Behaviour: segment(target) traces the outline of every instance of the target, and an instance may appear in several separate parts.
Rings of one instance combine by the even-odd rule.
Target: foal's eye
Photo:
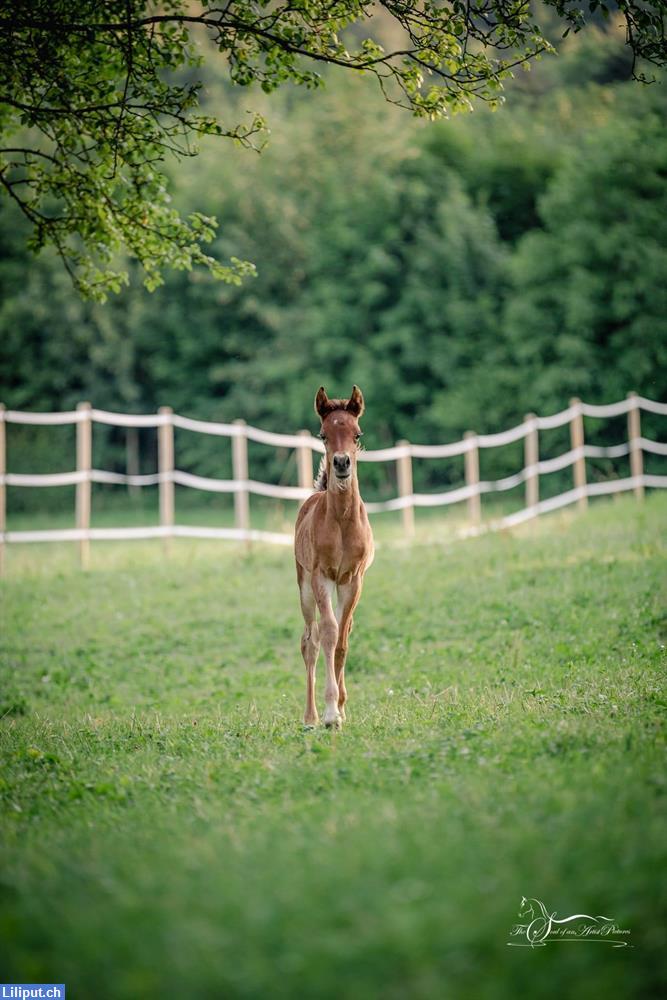
[[[319,433],[318,437],[324,442],[326,443],[326,435],[323,433]]]
[[[362,436],[363,436],[362,433],[358,433],[360,434],[355,435],[355,443],[359,444]]]

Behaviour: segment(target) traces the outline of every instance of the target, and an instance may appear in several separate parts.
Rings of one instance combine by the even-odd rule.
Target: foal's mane
[[[347,411],[349,401],[345,399],[326,399],[324,405],[317,411],[322,419],[336,410],[340,410]]]
[[[326,491],[328,482],[327,477],[326,455],[323,455],[321,459],[319,469],[314,482],[315,491]]]

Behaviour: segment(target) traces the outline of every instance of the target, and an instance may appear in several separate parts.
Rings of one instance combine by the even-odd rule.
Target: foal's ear
[[[361,390],[354,384],[351,396],[347,404],[346,409],[354,416],[358,418],[363,414],[365,406],[363,396]]]
[[[316,394],[314,406],[316,412],[323,420],[329,411],[329,399],[323,386],[321,386]]]

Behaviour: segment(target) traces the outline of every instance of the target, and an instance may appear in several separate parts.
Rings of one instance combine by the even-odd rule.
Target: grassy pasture
[[[667,920],[665,720],[665,496],[650,496],[641,507],[630,498],[593,504],[587,514],[551,516],[511,533],[443,544],[380,547],[357,614],[349,661],[349,722],[342,733],[304,732],[300,724],[305,684],[299,650],[300,621],[290,550],[239,548],[221,543],[179,542],[167,564],[157,543],[96,544],[91,573],[78,573],[69,547],[26,546],[10,552],[10,575],[1,583],[0,978],[5,982],[66,982],[71,998],[235,997],[465,998],[658,996],[667,986],[663,931]],[[611,916],[630,933],[632,948],[614,949],[602,942],[554,943],[536,950],[507,947],[522,895],[538,897],[560,917],[579,912]]]

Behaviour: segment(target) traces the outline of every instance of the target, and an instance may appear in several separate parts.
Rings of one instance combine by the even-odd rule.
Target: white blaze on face
[[[351,477],[342,479],[334,474],[334,478],[335,484],[337,489],[341,491],[346,491],[350,486]],[[339,425],[345,423],[339,418],[333,416],[332,423],[334,425]]]

